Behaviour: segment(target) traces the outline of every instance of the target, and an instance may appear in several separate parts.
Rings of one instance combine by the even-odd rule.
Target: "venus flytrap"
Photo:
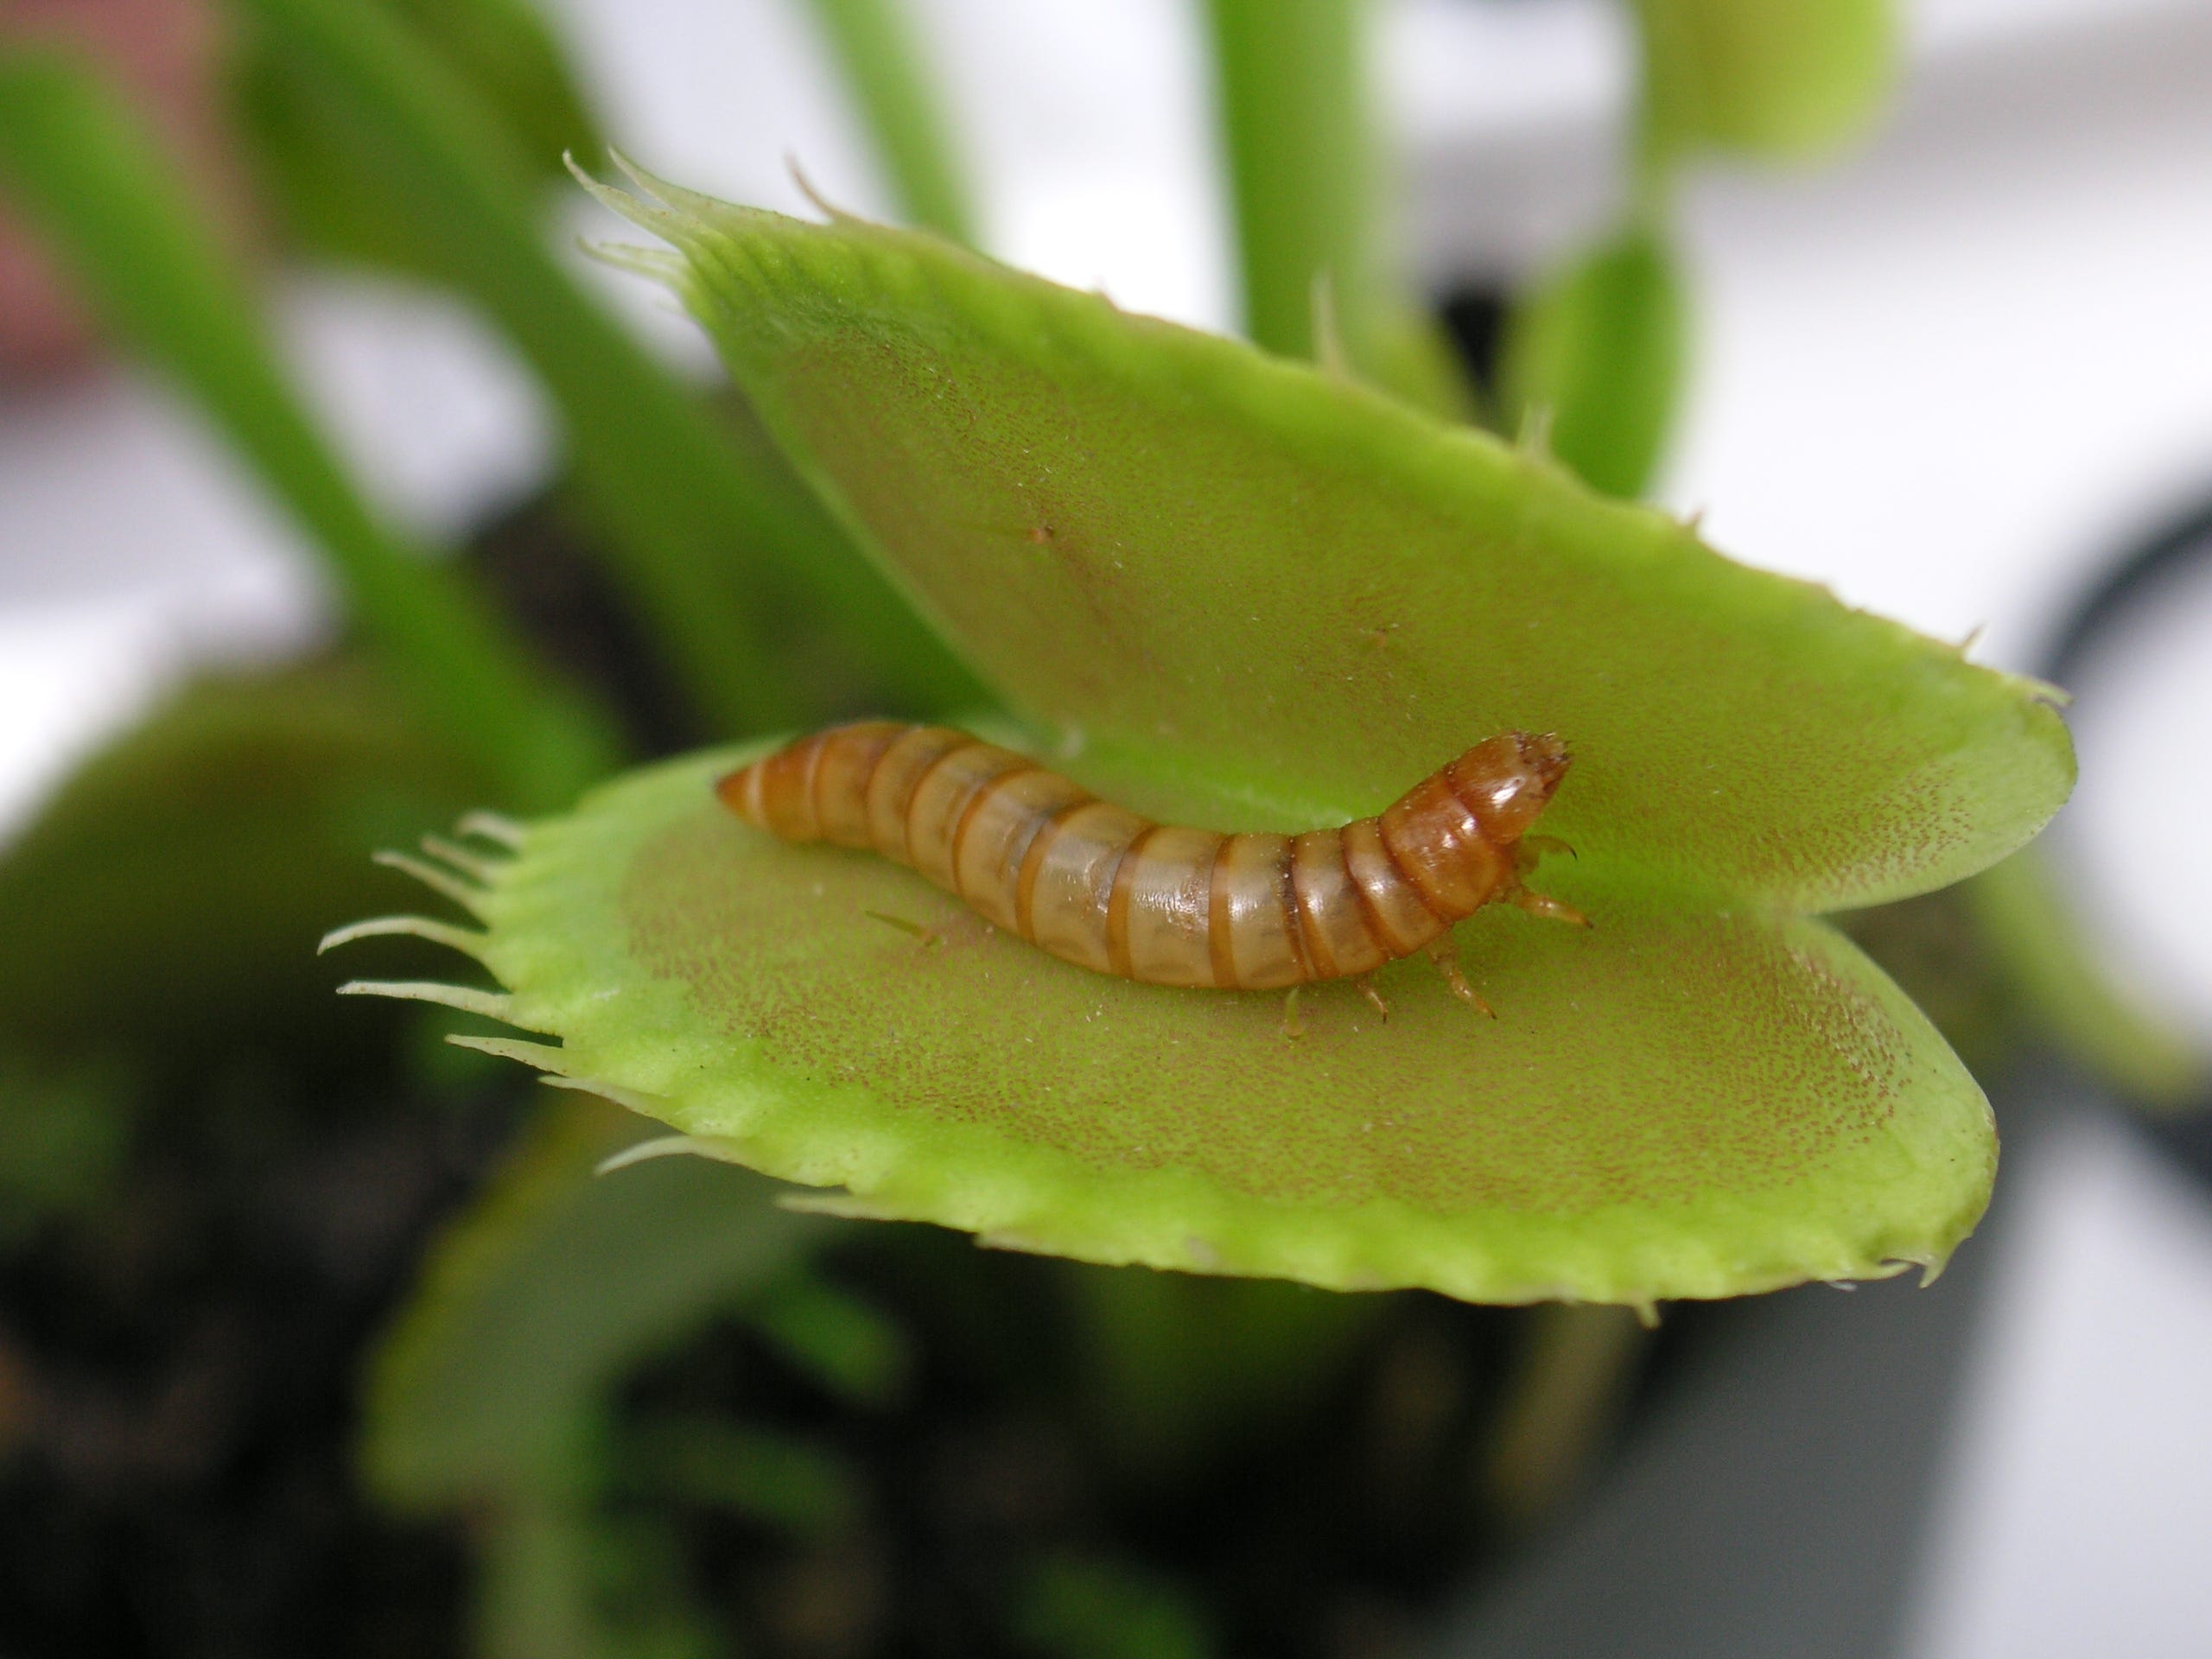
[[[1151,988],[1084,972],[995,931],[915,875],[864,855],[780,843],[736,822],[709,785],[759,746],[683,760],[619,779],[480,863],[471,950],[505,988],[505,1017],[553,1040],[507,1046],[550,1074],[649,1110],[708,1151],[792,1181],[846,1189],[810,1207],[940,1223],[1025,1249],[1352,1288],[1421,1285],[1471,1300],[1650,1302],[1940,1266],[1985,1205],[1996,1147],[1981,1093],[1915,1007],[1816,912],[1927,890],[1980,869],[2031,837],[2070,786],[2071,752],[2044,687],[1967,664],[1955,649],[1718,556],[1662,513],[1599,499],[1543,458],[1434,422],[1358,387],[1017,274],[935,239],[848,219],[810,225],[652,185],[658,200],[604,194],[675,250],[648,259],[700,320],[791,458],[1065,771],[1153,815],[1225,829],[1292,830],[1371,811],[1475,736],[1514,728],[1562,733],[1576,762],[1544,825],[1578,849],[1545,879],[1597,924],[1587,934],[1485,912],[1459,929],[1460,955],[1499,1019],[1474,1017],[1424,963],[1385,970],[1386,1023],[1349,986],[1307,987],[1294,1041],[1278,997]]]

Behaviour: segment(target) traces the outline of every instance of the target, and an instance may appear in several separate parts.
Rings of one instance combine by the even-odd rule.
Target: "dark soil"
[[[678,1507],[691,1588],[750,1651],[808,1659],[876,1654],[969,1656],[1141,1652],[1128,1638],[1152,1609],[1164,1655],[1167,1631],[1189,1630],[1221,1656],[1363,1659],[1408,1653],[1448,1591],[1465,1585],[1472,1561],[1503,1540],[1485,1525],[1478,1502],[1484,1455],[1524,1316],[1414,1294],[1390,1296],[1338,1362],[1316,1366],[1317,1390],[1243,1390],[1229,1413],[1162,1442],[1127,1398],[1102,1398],[1079,1373],[1085,1345],[1071,1319],[1088,1268],[984,1252],[950,1233],[907,1227],[868,1229],[826,1264],[836,1281],[893,1313],[912,1344],[913,1370],[894,1398],[875,1408],[840,1400],[736,1325],[721,1327],[637,1380],[625,1407],[632,1422],[674,1414],[776,1427],[849,1461],[863,1491],[857,1520],[825,1538],[806,1539],[705,1506]],[[1091,1640],[1049,1639],[1054,1575],[1097,1586]]]
[[[511,1099],[468,1109],[387,1104],[388,1097],[313,1103],[247,1079],[229,1079],[151,1109],[110,1202],[91,1213],[48,1223],[0,1260],[0,1652],[16,1659],[279,1654],[435,1656],[456,1653],[467,1561],[450,1536],[386,1522],[363,1503],[351,1470],[361,1362],[437,1224],[471,1189],[512,1116]]]

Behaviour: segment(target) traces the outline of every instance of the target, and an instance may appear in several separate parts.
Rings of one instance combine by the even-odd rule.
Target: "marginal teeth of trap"
[[[711,1155],[699,1141],[689,1135],[676,1135],[645,1140],[614,1154],[601,1160],[594,1169],[594,1175],[603,1176],[632,1165],[659,1158],[677,1155]]]
[[[665,1118],[669,1109],[667,1103],[659,1097],[594,1078],[562,1074],[547,1074],[539,1080],[549,1086],[563,1088],[594,1095],[644,1116]]]
[[[651,198],[684,213],[708,217],[728,212],[728,205],[703,194],[678,186],[645,169],[625,153],[610,146],[607,152],[612,162],[636,188]]]
[[[497,880],[499,865],[435,835],[424,835],[421,840],[422,849],[428,855],[480,884],[488,886]]]
[[[1948,1265],[1948,1258],[1941,1258],[1923,1254],[1914,1254],[1891,1257],[1884,1264],[1891,1274],[1900,1274],[1917,1267],[1922,1274],[1920,1284],[1923,1289],[1933,1284]]]
[[[445,1040],[450,1045],[525,1065],[547,1074],[542,1080],[550,1083],[565,1080],[566,1057],[561,1047],[524,1039],[456,1033],[447,1034]]]
[[[339,995],[369,995],[432,1003],[513,1024],[512,998],[506,994],[435,982],[401,982],[354,980],[337,988]]]
[[[632,244],[582,238],[576,245],[586,256],[604,265],[630,272],[672,289],[677,286],[690,269],[683,256],[669,250],[651,248]]]
[[[479,960],[487,936],[482,932],[426,918],[411,915],[396,915],[366,919],[333,930],[322,938],[317,947],[317,955],[362,938],[376,937],[414,937],[442,945]]]
[[[476,837],[494,842],[512,850],[519,850],[524,842],[525,831],[521,824],[498,813],[480,810],[471,811],[461,817],[456,826],[456,834],[465,837]]]
[[[895,1220],[903,1218],[897,1211],[869,1198],[844,1191],[831,1191],[782,1193],[774,1200],[779,1208],[799,1214],[867,1220]]]
[[[681,217],[657,201],[604,183],[582,169],[572,154],[563,154],[563,163],[584,190],[615,214],[639,228],[671,238],[682,223]],[[639,188],[651,191],[653,187],[640,181]],[[617,156],[617,166],[622,165],[622,158]]]
[[[481,918],[482,889],[448,870],[407,853],[392,850],[380,850],[372,855],[373,862],[403,872]]]

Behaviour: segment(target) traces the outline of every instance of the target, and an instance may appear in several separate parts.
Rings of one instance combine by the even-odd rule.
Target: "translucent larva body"
[[[1559,785],[1569,760],[1557,737],[1509,732],[1477,745],[1410,790],[1379,816],[1294,836],[1163,826],[1103,800],[1027,757],[951,728],[878,721],[835,728],[799,741],[720,780],[717,795],[744,820],[783,838],[869,849],[915,869],[1001,927],[1064,959],[1090,969],[1170,986],[1263,989],[1364,974],[1388,961],[1439,944],[1452,925],[1497,899],[1572,921],[1576,913],[1521,887],[1532,849],[1522,840]]]

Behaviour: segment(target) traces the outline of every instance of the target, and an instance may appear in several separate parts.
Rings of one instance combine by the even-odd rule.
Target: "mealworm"
[[[1556,735],[1508,733],[1478,744],[1417,785],[1378,816],[1293,836],[1165,826],[1101,799],[1027,756],[951,728],[876,721],[831,728],[799,741],[719,780],[718,798],[745,821],[790,842],[821,841],[873,851],[913,868],[1001,927],[1060,958],[1094,970],[1168,986],[1267,989],[1365,974],[1389,960],[1446,944],[1446,930],[1487,903],[1504,901],[1547,918],[1582,924],[1572,908],[1525,888],[1521,879],[1540,854],[1558,844],[1528,833],[1564,777],[1570,758]]]

